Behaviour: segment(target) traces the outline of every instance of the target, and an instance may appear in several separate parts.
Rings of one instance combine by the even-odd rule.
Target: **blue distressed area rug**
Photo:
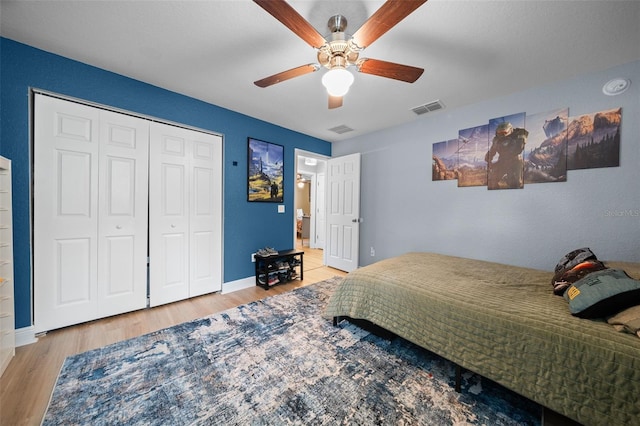
[[[64,362],[43,421],[43,425],[337,425],[539,425],[540,406],[472,373],[463,374],[462,393],[454,392],[455,365],[400,338],[386,340],[345,321],[336,327],[321,315],[328,300],[341,278],[337,277],[283,294],[270,297],[197,320],[70,357]]]

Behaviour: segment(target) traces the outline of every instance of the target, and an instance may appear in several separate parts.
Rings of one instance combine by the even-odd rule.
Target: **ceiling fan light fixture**
[[[322,84],[326,89],[330,96],[343,97],[348,91],[354,80],[353,74],[341,67],[337,67],[329,70],[322,78]]]

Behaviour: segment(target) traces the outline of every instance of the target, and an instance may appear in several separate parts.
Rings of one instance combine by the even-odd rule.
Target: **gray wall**
[[[364,265],[409,251],[428,251],[550,270],[561,256],[572,249],[587,246],[602,260],[640,261],[640,62],[635,62],[597,73],[579,76],[573,79],[452,110],[445,110],[418,117],[408,124],[333,144],[333,157],[358,152],[362,153],[361,194],[360,265]],[[488,191],[486,187],[457,188],[457,181],[431,181],[432,143],[457,138],[458,130],[485,124],[489,119],[520,112],[534,114],[568,106],[570,117],[622,106],[621,153],[620,167],[568,171],[567,183],[528,184],[522,189]],[[632,82],[630,89],[618,96],[607,96],[602,93],[602,84],[615,77],[629,78]],[[375,247],[375,256],[370,256],[370,247]]]

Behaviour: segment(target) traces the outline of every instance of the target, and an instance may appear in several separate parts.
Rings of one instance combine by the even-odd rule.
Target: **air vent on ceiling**
[[[341,125],[329,129],[329,130],[339,134],[343,134],[355,130],[345,125]]]
[[[420,115],[430,112],[431,112],[443,109],[444,107],[440,100],[435,100],[437,101],[429,102],[429,103],[412,108],[412,110],[415,114]]]

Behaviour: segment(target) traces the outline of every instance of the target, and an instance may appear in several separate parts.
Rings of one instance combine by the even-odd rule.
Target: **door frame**
[[[300,161],[300,157],[313,158],[326,164],[331,157],[297,148],[295,148],[294,152],[295,168],[293,178],[292,187],[295,188],[296,183],[296,177],[299,172],[298,167]],[[292,211],[293,221],[292,238],[293,236],[293,248],[297,247],[296,207],[297,203],[297,191],[294,190],[294,202]],[[316,215],[312,215],[313,220],[310,227],[310,239],[309,248],[316,248],[316,236],[317,232],[315,219]],[[311,187],[311,198],[310,207],[312,211],[315,210],[316,204],[316,193],[315,188]],[[311,185],[316,185],[318,173],[315,171],[302,170],[301,173],[313,176]]]

